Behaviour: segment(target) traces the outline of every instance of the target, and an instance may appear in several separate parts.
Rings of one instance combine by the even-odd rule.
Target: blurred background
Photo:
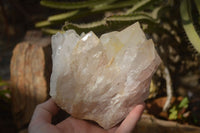
[[[139,21],[147,37],[152,39],[155,43],[157,51],[163,61],[152,80],[150,88],[150,95],[146,102],[145,116],[138,125],[136,132],[153,130],[151,132],[200,132],[200,53],[200,0],[28,0],[1,0],[0,3],[0,94],[0,132],[7,132],[11,133],[22,132],[27,132],[27,128],[35,106],[49,98],[48,94],[49,90],[49,79],[51,72],[51,54],[50,37],[57,32],[63,32],[69,29],[74,29],[79,33],[93,31],[98,35],[115,30],[120,30],[138,21]]]

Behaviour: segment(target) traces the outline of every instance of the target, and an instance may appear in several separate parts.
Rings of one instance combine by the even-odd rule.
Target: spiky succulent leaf
[[[136,14],[124,15],[118,15],[112,16],[106,19],[108,21],[133,21],[148,20],[154,22],[154,19],[148,15],[143,13],[134,13]]]
[[[101,9],[101,8],[113,3],[117,1],[118,0],[107,0],[106,2],[99,4],[93,7],[93,8],[99,10],[97,9]]]
[[[78,33],[91,31],[91,30],[98,34],[107,32],[113,30],[118,30],[120,28],[130,25],[132,23],[137,22],[135,21],[140,21],[140,22],[149,24],[150,23],[157,23],[157,20],[151,17],[150,15],[138,12],[138,13],[126,15],[116,15],[109,17],[107,17],[99,21],[94,22],[85,24],[79,24],[71,23],[67,22],[63,27],[64,30],[73,29],[75,29]]]
[[[194,26],[191,15],[191,5],[190,1],[186,0],[182,0],[180,7],[180,12],[182,20],[182,24],[186,34],[189,40],[195,49],[200,53],[200,38]]]
[[[64,33],[64,31],[62,30],[54,29],[46,28],[42,28],[42,30],[44,33],[51,34],[56,34],[57,32]]]
[[[63,27],[63,30],[73,29],[80,34],[82,32],[86,32],[86,33],[92,30],[93,31],[97,34],[99,33],[99,34],[108,29],[107,24],[105,20],[100,20],[102,21],[91,22],[93,23],[81,24],[77,24],[68,22],[67,21]]]
[[[158,23],[159,21],[158,14],[162,6],[158,6],[158,5],[159,4],[155,5],[162,0],[127,0],[123,1],[117,0],[101,0],[97,2],[97,0],[90,0],[79,2],[71,2],[73,3],[65,2],[56,2],[49,0],[41,0],[41,4],[52,8],[65,9],[78,9],[79,11],[76,10],[56,15],[50,16],[47,21],[40,22],[35,25],[38,27],[48,27],[55,24],[54,22],[62,22],[67,21],[63,27],[64,30],[72,28],[78,31],[78,32],[82,32],[84,31],[86,32],[92,30],[96,32],[97,34],[107,32],[113,30],[118,30],[118,29],[129,25],[134,22],[139,21],[148,25],[150,25],[153,23]],[[102,15],[108,16],[101,19],[103,20],[95,20],[95,19],[85,24],[83,23],[78,23],[79,24],[74,23],[74,19],[77,22],[77,20],[81,19],[85,19],[85,17],[91,16],[91,17],[96,15],[100,13]],[[127,13],[127,8],[129,8],[132,7],[129,13],[128,15]],[[109,16],[105,15],[108,10],[111,14]],[[51,31],[49,32],[54,33],[50,30],[46,30],[47,31]],[[118,13],[115,12],[117,11]]]
[[[40,27],[44,27],[49,26],[54,24],[47,20],[45,21],[41,21],[36,23],[35,26],[35,27],[40,28]]]
[[[144,6],[149,4],[150,3],[154,1],[155,0],[144,0],[140,1],[137,1],[137,3],[135,3],[131,9],[127,10],[127,12],[125,13],[129,14],[134,12],[140,8]]]
[[[73,10],[75,11],[65,12],[67,13],[58,14],[51,16],[48,17],[48,21],[57,21],[66,20],[66,19],[71,17],[75,15],[80,11],[78,10]]]
[[[200,0],[194,0],[196,6],[199,14],[200,16]]]
[[[61,9],[69,9],[67,10],[74,9],[89,8],[90,8],[99,4],[105,3],[107,1],[105,0],[96,0],[88,1],[72,2],[59,2],[48,0],[43,0],[39,3],[42,5],[50,8]]]
[[[111,4],[99,7],[94,7],[92,10],[92,12],[103,11],[105,11],[117,9],[126,7],[130,7],[139,0],[125,0],[127,1],[123,1],[117,2],[116,3],[109,5]]]
[[[196,7],[198,11],[198,17],[197,20],[198,18],[198,23],[200,26],[200,0],[194,0]]]

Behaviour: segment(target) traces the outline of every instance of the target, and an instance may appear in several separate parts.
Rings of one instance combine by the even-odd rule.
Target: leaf
[[[64,31],[56,29],[44,28],[41,30],[45,33],[50,34],[56,34],[58,32],[63,33]]]
[[[42,5],[50,8],[61,9],[69,9],[67,10],[74,9],[89,8],[90,8],[99,4],[101,4],[107,1],[105,0],[96,0],[88,1],[72,2],[59,2],[48,0],[43,0],[39,3]]]
[[[177,106],[172,106],[174,107],[170,109],[169,119],[172,120],[176,120],[178,117],[178,111],[176,107]]]
[[[38,21],[35,25],[35,27],[40,28],[38,27],[43,27],[52,25],[53,24],[49,21],[40,21],[39,23]]]
[[[76,12],[77,10],[70,12],[65,13],[51,16],[48,19],[48,21],[43,21],[36,24],[37,27],[46,27],[54,25],[59,22],[61,23],[61,21],[68,20],[68,21],[63,27],[64,30],[73,29],[77,31],[79,33],[84,32],[88,32],[92,30],[96,33],[98,34],[108,32],[112,30],[119,30],[119,28],[122,28],[131,24],[137,21],[150,25],[155,24],[153,25],[158,24],[159,20],[158,18],[158,14],[162,6],[152,5],[151,10],[147,10],[132,13],[128,14],[127,15],[125,11],[120,12],[120,15],[115,15],[108,17],[104,18],[101,20],[90,22],[85,24],[83,23],[72,23],[75,22],[79,22],[77,21],[81,19],[79,18],[83,18],[86,16],[92,16],[90,17],[97,15],[101,16],[105,15],[105,11],[110,10],[114,14],[115,14],[114,10],[120,8],[120,10],[125,10],[125,7],[129,7],[135,5],[135,9],[149,9],[149,4],[152,3],[157,2],[157,0],[129,0],[124,1],[114,0],[101,0],[101,2],[94,4],[96,5],[92,4],[91,3],[98,0],[87,0],[89,1],[82,2],[72,2],[70,6],[72,6],[77,7],[73,4],[75,4],[79,5],[81,3],[81,5],[88,5],[87,8],[89,9],[84,9],[80,8],[78,12]],[[45,28],[45,29],[42,30],[44,31],[51,34],[55,32],[55,30]],[[49,3],[53,5],[52,1],[48,0],[42,0],[41,3],[46,2],[47,6]],[[60,2],[65,5],[65,6],[69,4],[69,2],[63,2],[65,3]],[[146,26],[148,27],[146,28],[150,27],[152,26]],[[53,4],[56,5],[56,3]],[[152,6],[154,7],[153,9]],[[74,22],[69,22],[72,21]]]
[[[158,16],[159,12],[164,8],[162,6],[158,6],[160,7],[156,7],[151,13],[145,13],[147,14],[153,18],[154,19],[158,19]]]
[[[132,13],[140,7],[152,1],[150,0],[143,0],[141,1],[140,1],[133,5],[133,7],[131,9],[127,10],[127,14],[128,14]]]
[[[127,0],[129,1],[125,1],[114,3],[116,4],[107,5],[100,7],[94,7],[92,10],[92,12],[100,11],[104,11],[117,9],[126,7],[130,7],[131,6],[139,0]]]
[[[10,85],[9,84],[8,82],[0,81],[0,86]]]
[[[112,16],[106,19],[108,21],[136,21],[145,20],[153,22],[156,22],[152,17],[147,14],[143,13],[134,13],[136,14],[124,15],[118,15]]]
[[[63,30],[73,29],[77,31],[76,32],[80,34],[82,32],[87,32],[91,31],[91,30],[97,34],[99,33],[97,32],[102,33],[103,31],[105,32],[107,28],[107,24],[105,20],[103,18],[103,20],[90,23],[84,24],[78,24],[66,22],[64,26],[63,25]]]
[[[11,93],[10,90],[6,89],[4,90],[0,90],[0,95],[5,95],[7,93]]]
[[[199,14],[200,16],[200,0],[194,0],[196,6]]]
[[[54,21],[44,20],[46,21],[41,21],[36,23],[35,26],[36,28],[49,27],[47,26],[57,25],[62,23],[62,21]]]
[[[66,19],[71,17],[75,15],[80,11],[78,10],[74,10],[76,11],[65,12],[67,13],[58,14],[51,16],[48,17],[48,21],[55,21],[66,20]]]
[[[197,8],[198,13],[198,17],[197,20],[198,18],[198,23],[200,26],[200,0],[194,0],[196,8]]]
[[[99,4],[93,7],[93,9],[97,9],[96,10],[100,9],[101,11],[101,7],[102,8],[110,4],[114,5],[111,3],[113,3],[118,0],[107,0],[107,1],[101,4]]]
[[[99,21],[94,22],[90,23],[82,24],[68,23],[70,22],[65,23],[64,27],[63,25],[63,30],[73,29],[77,31],[79,33],[84,32],[88,32],[92,30],[93,31],[98,34],[99,33],[104,33],[113,30],[118,30],[118,28],[129,25],[134,22],[139,21],[149,23],[147,22],[156,23],[156,19],[155,21],[151,16],[148,16],[148,14],[140,13],[134,13],[136,14],[126,15],[114,15],[116,16],[107,17]]]
[[[190,1],[186,0],[182,0],[180,7],[180,11],[182,22],[183,27],[188,38],[191,43],[196,50],[200,53],[200,38],[196,30],[195,29],[191,16],[191,7],[190,3],[191,5]]]
[[[4,90],[0,90],[0,98],[6,101],[9,101],[10,99],[10,94],[11,94],[10,90],[6,89]]]
[[[131,9],[127,10],[126,14],[129,14],[134,12],[143,7],[145,7],[152,4],[153,2],[157,2],[159,0],[142,0],[140,1],[139,1],[133,5],[133,7]]]
[[[189,100],[186,96],[181,102],[178,107],[179,108],[188,108]]]

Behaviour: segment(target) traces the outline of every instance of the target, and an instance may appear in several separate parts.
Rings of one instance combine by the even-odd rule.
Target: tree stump
[[[31,118],[36,105],[46,100],[48,96],[50,78],[52,62],[51,61],[51,53],[50,38],[43,38],[41,33],[39,32],[33,31],[35,32],[28,32],[24,40],[26,41],[17,44],[13,51],[13,54],[11,59],[10,70],[11,78],[11,82],[12,90],[11,88],[12,104],[12,109],[14,120],[16,124],[16,125],[19,130],[27,128],[29,122]]]

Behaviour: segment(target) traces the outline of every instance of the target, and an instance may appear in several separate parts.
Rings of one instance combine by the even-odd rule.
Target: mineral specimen
[[[151,78],[161,61],[155,49],[152,40],[147,40],[144,33],[141,29],[139,23],[136,23],[119,32],[116,31],[104,34],[99,39],[92,31],[86,34],[79,35],[73,30],[69,30],[62,34],[58,33],[52,37],[52,46],[53,52],[52,56],[53,62],[53,68],[50,85],[50,94],[57,104],[64,110],[76,118],[90,120],[97,122],[101,126],[106,129],[108,129],[114,126],[124,119],[134,106],[144,101],[148,97]]]

